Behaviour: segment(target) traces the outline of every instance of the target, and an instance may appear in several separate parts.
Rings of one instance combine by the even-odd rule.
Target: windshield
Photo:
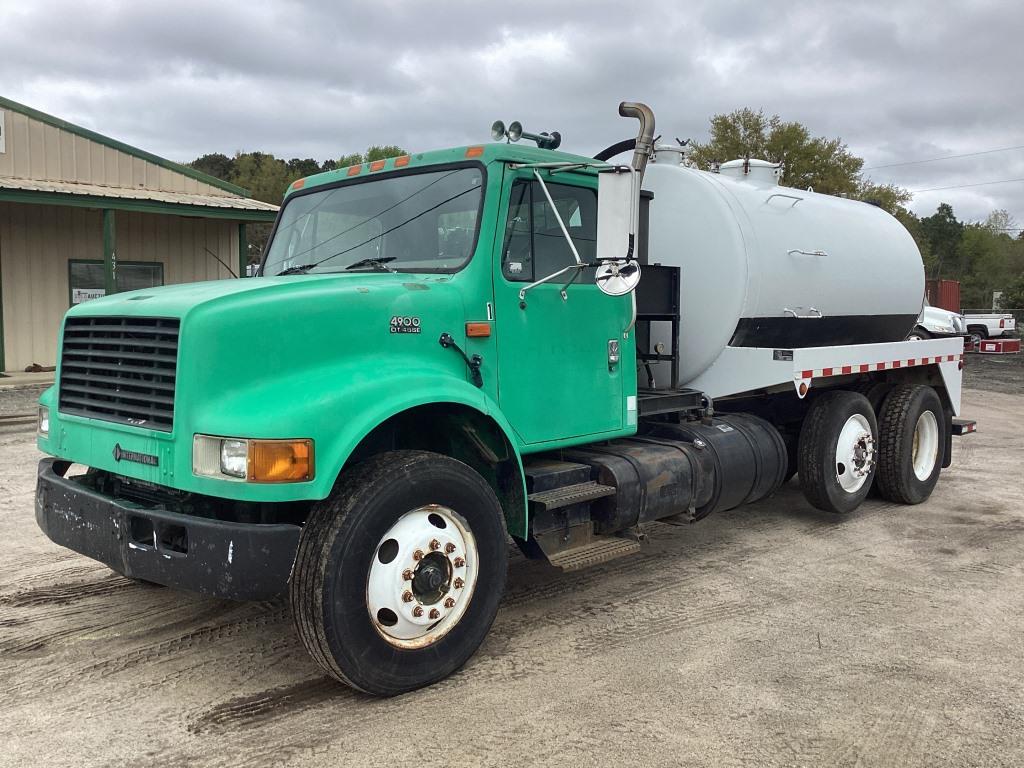
[[[262,274],[270,277],[285,271],[319,273],[358,269],[372,269],[419,272],[456,272],[470,257],[475,242],[482,195],[483,170],[476,166],[386,176],[295,196],[287,200],[268,250]]]

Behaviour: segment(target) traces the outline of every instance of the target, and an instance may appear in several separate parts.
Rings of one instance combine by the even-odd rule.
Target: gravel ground
[[[391,700],[370,699],[324,678],[298,644],[285,602],[234,604],[134,583],[46,540],[32,519],[36,450],[29,432],[0,434],[0,536],[5,546],[0,568],[0,760],[4,766],[74,766],[491,765],[806,766],[1018,766],[1024,764],[1024,522],[1018,469],[1024,458],[1024,411],[1020,397],[970,390],[965,395],[965,413],[981,421],[980,433],[955,441],[955,462],[928,503],[913,508],[871,501],[849,518],[834,519],[810,509],[793,483],[765,502],[718,515],[690,528],[655,525],[642,554],[571,575],[515,556],[502,609],[483,648],[463,671],[435,687]]]
[[[963,373],[963,386],[967,388],[1020,395],[1024,395],[1024,354],[1000,355],[972,353],[966,355]]]

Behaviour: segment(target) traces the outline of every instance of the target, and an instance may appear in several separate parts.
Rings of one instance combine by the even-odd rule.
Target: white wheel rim
[[[451,509],[437,505],[427,505],[406,513],[383,535],[373,553],[366,588],[367,608],[373,625],[385,640],[399,648],[421,648],[435,643],[458,623],[469,604],[478,576],[478,553],[475,541],[467,523]]]
[[[874,464],[874,439],[867,418],[860,414],[854,414],[848,418],[840,432],[836,447],[835,464],[836,477],[843,490],[849,493],[855,493],[861,489],[867,481]]]
[[[927,480],[931,475],[938,458],[939,438],[938,422],[933,411],[925,410],[920,416],[915,427],[913,438],[912,457],[912,464],[915,475],[921,481]]]

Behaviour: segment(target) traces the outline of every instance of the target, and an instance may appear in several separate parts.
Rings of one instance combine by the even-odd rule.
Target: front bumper
[[[284,594],[295,556],[301,527],[288,524],[253,524],[221,521],[157,509],[144,508],[125,500],[110,498],[65,477],[70,463],[47,457],[39,462],[36,495],[36,523],[53,542],[99,561],[125,576],[217,597],[238,600],[265,600]]]

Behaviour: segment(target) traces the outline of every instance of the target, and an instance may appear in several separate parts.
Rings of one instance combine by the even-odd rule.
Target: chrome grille
[[[179,327],[179,319],[124,317],[71,317],[65,323],[60,375],[59,412],[165,431],[172,429]]]

